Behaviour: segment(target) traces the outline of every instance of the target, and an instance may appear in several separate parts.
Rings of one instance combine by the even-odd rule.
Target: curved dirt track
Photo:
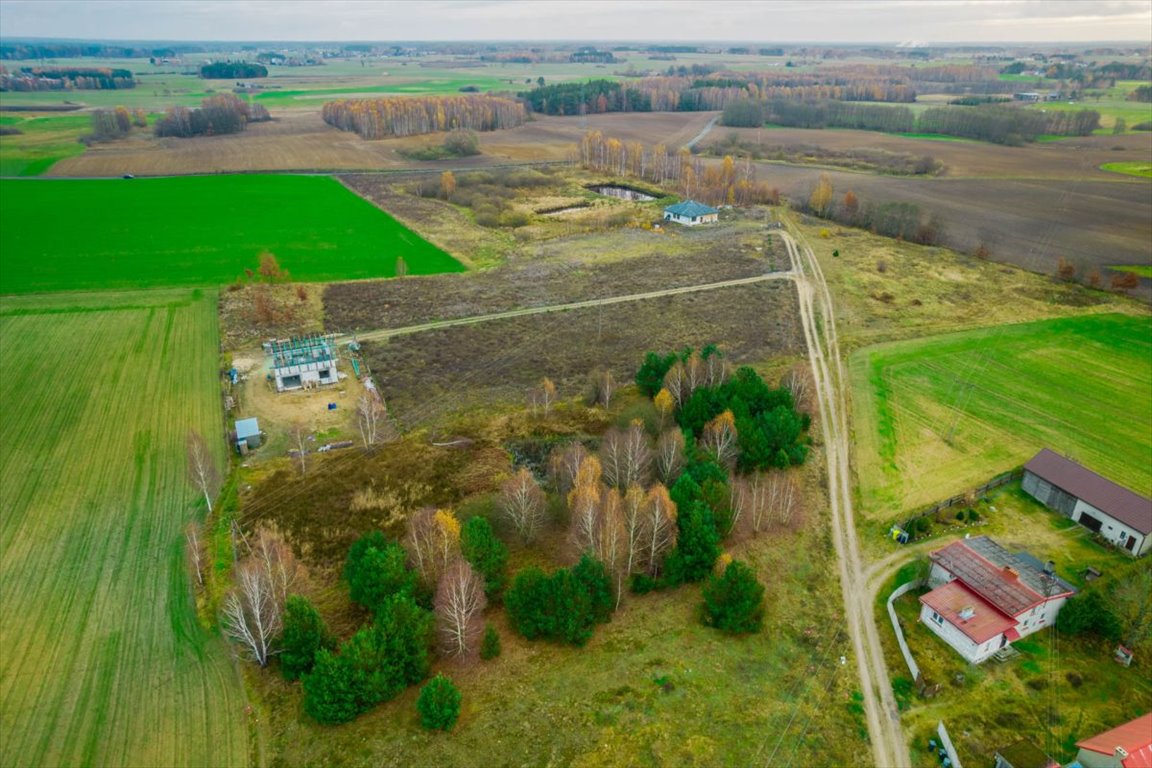
[[[908,768],[910,761],[872,609],[873,601],[865,576],[855,529],[849,469],[848,429],[844,388],[845,377],[840,357],[831,297],[819,266],[810,248],[798,245],[791,235],[780,231],[793,263],[803,327],[822,415],[821,424],[826,453],[834,546],[836,550],[848,632],[857,662],[866,720],[873,749],[873,765],[883,768]]]

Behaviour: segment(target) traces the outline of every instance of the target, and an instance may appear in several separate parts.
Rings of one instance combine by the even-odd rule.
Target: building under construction
[[[312,388],[337,383],[339,379],[337,367],[337,350],[333,335],[312,334],[305,336],[276,340],[264,343],[264,348],[271,360],[270,380],[274,380],[276,391],[281,392]]]

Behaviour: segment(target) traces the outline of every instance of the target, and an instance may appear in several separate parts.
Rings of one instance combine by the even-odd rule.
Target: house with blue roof
[[[691,200],[687,200],[664,208],[663,219],[689,226],[718,222],[718,209]]]

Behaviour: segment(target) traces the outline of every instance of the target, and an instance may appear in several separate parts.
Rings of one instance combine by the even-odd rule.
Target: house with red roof
[[[1079,750],[1076,761],[1084,768],[1152,768],[1152,711],[1131,721],[1087,739],[1077,742]]]
[[[1135,557],[1152,551],[1152,499],[1140,495],[1048,449],[1043,449],[1024,466],[1022,489],[1045,505],[1063,514]]]
[[[921,607],[920,620],[972,664],[979,664],[1012,642],[1052,624],[1066,600],[1075,594],[1076,589],[1056,575],[1051,562],[1045,565],[1026,552],[1010,552],[986,536],[957,541],[930,554],[932,565],[929,581],[932,590],[920,597]]]

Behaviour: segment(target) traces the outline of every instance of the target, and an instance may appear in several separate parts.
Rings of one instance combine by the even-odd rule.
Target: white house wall
[[[1003,635],[999,635],[979,645],[973,641],[958,628],[945,619],[942,624],[938,623],[932,618],[933,610],[925,604],[921,604],[920,621],[968,661],[973,664],[978,664],[984,661],[1000,649]]]
[[[1085,512],[1103,523],[1098,533],[1115,546],[1136,556],[1142,555],[1152,549],[1151,537],[1126,525],[1081,499],[1077,499],[1071,518],[1077,522],[1081,522],[1081,515]],[[1133,550],[1126,550],[1126,542],[1130,536],[1135,537],[1136,541]]]
[[[1061,597],[1035,607],[1015,617],[1017,621],[1016,631],[1023,637],[1050,626],[1054,623],[1059,612],[1068,599],[1067,597]]]

